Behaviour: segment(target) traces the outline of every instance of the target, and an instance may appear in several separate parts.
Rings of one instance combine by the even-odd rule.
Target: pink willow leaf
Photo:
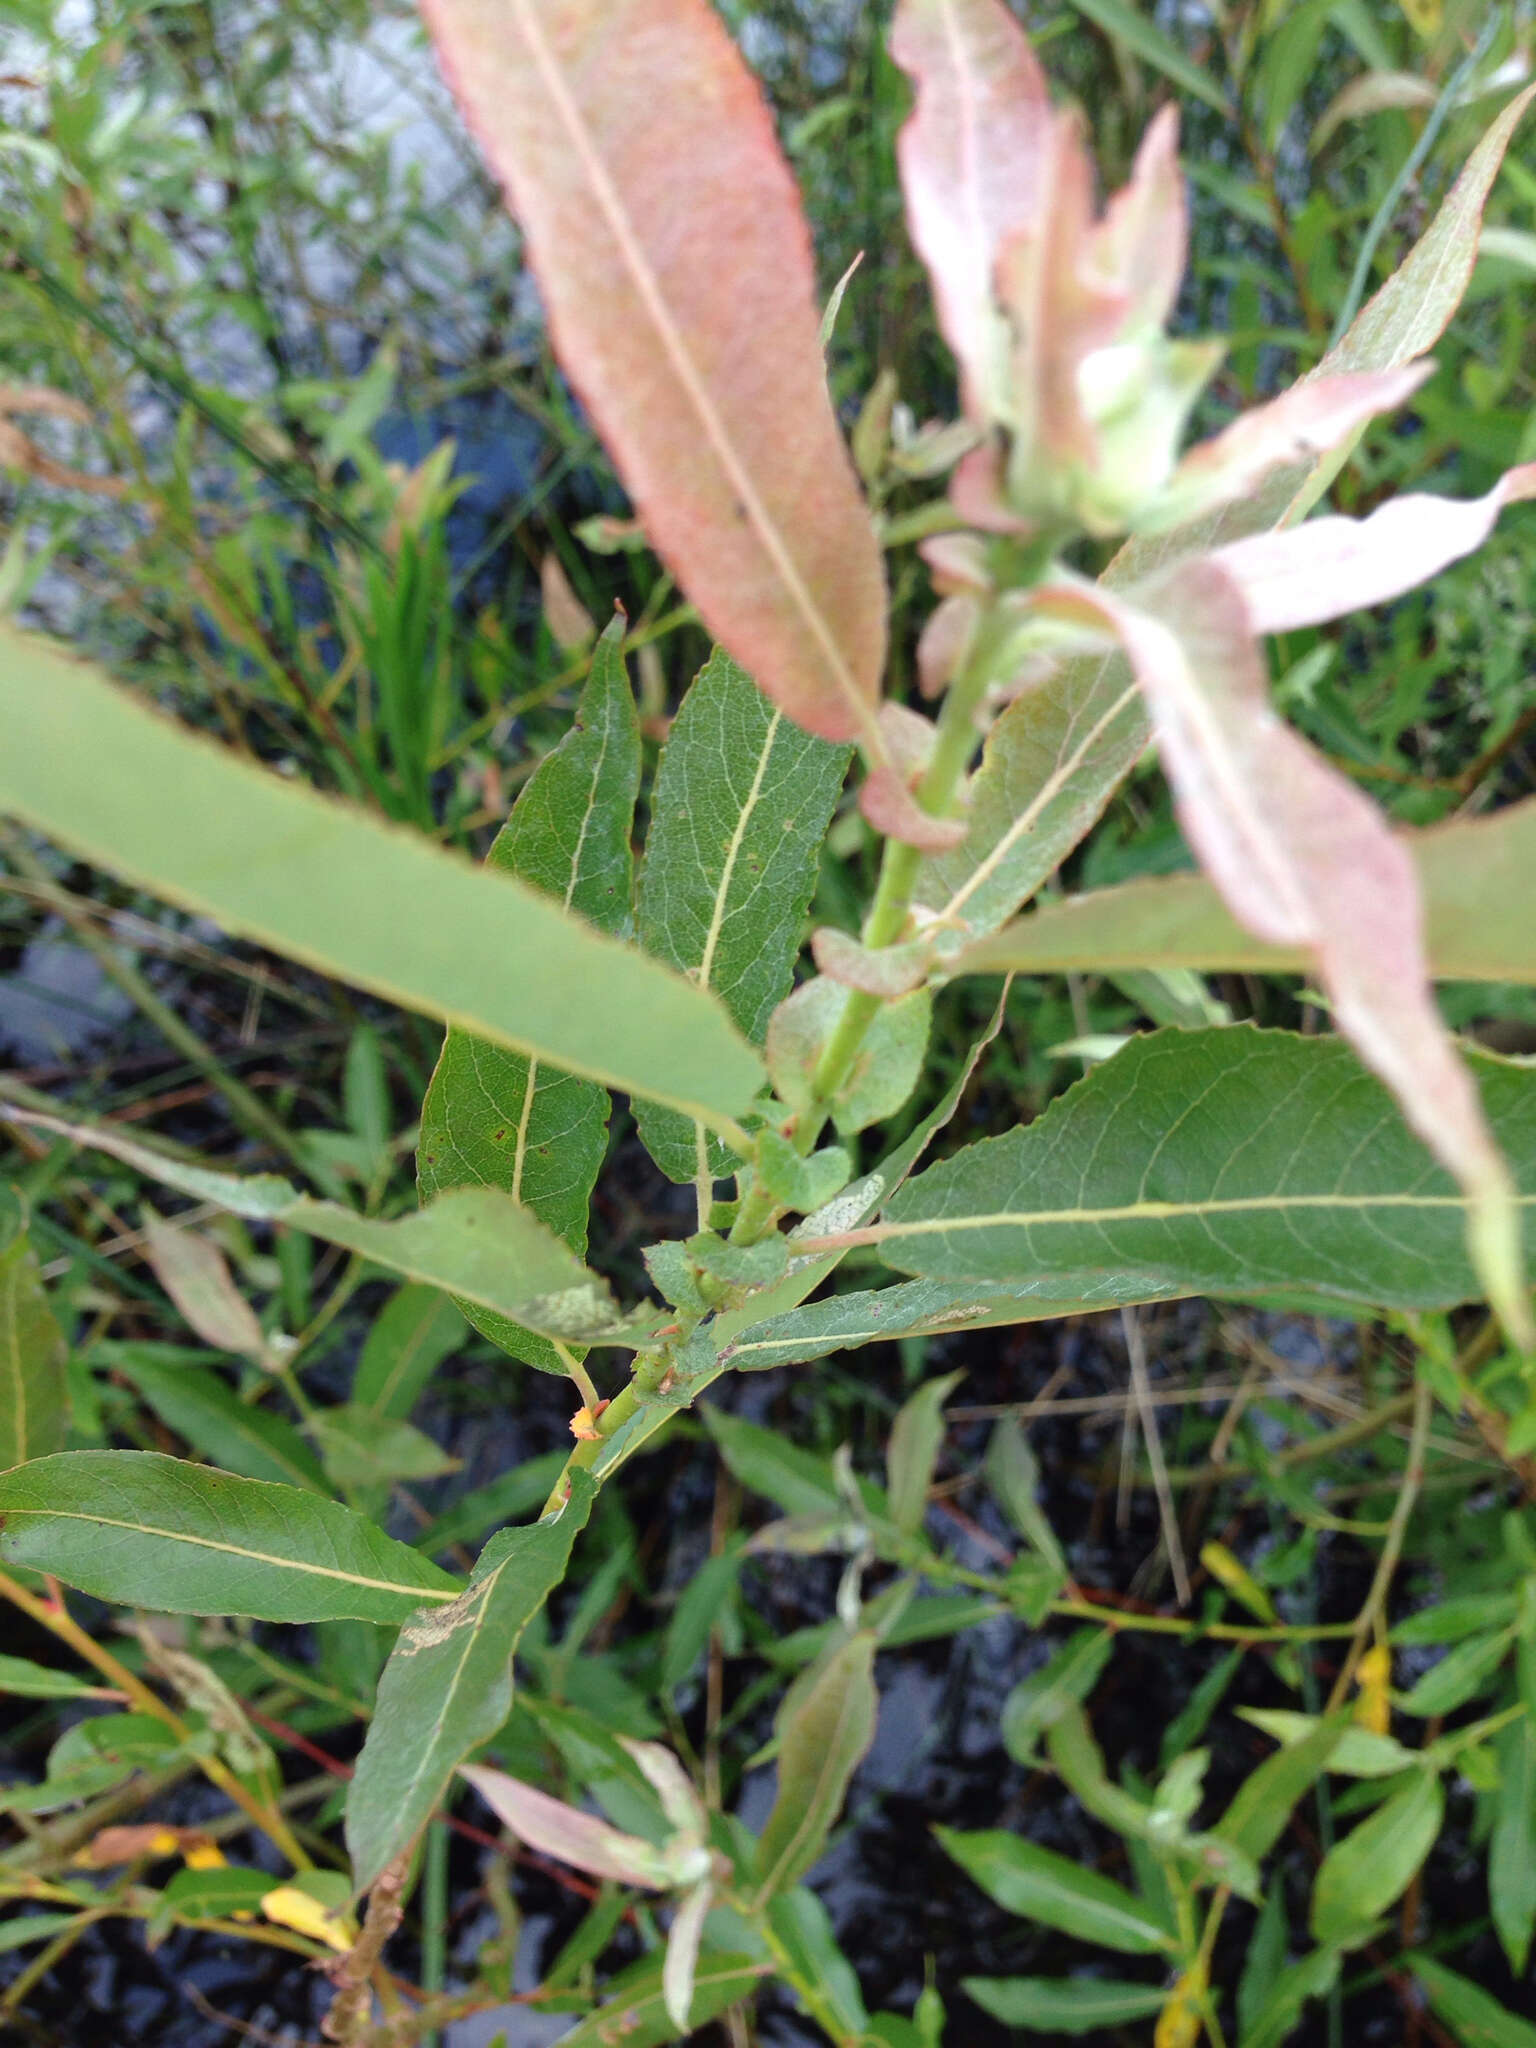
[[[1244,499],[1269,472],[1325,454],[1377,415],[1400,407],[1436,370],[1434,360],[1421,361],[1377,372],[1335,374],[1292,387],[1277,398],[1238,416],[1226,429],[1189,451],[1177,466],[1159,506],[1155,525],[1140,523],[1141,532],[1167,531],[1219,507]]]
[[[819,973],[843,985],[890,1001],[923,986],[933,965],[932,947],[923,939],[871,949],[837,928],[821,927],[812,933],[812,951]]]
[[[889,40],[890,56],[915,82],[916,104],[898,139],[898,157],[912,239],[930,274],[941,329],[961,370],[965,412],[989,419],[1006,356],[1006,334],[994,305],[996,258],[1004,240],[1032,225],[1036,215],[1051,110],[1044,76],[1020,26],[997,0],[901,0]]]
[[[697,605],[707,628],[796,722],[830,740],[864,739],[880,757],[874,717],[885,650],[884,563],[826,392],[809,233],[764,100],[708,0],[423,0],[446,75],[522,226],[561,361],[587,404],[655,545]]]
[[[464,1765],[460,1773],[525,1845],[599,1877],[652,1889],[665,1889],[670,1882],[656,1850],[648,1843],[488,1766]]]
[[[1468,1198],[1468,1246],[1491,1302],[1510,1332],[1529,1350],[1535,1342],[1523,1273],[1518,1209],[1512,1180],[1486,1126],[1476,1088],[1433,1004],[1414,861],[1375,806],[1278,717],[1269,703],[1266,671],[1241,591],[1215,557],[1190,559],[1124,597],[1098,586],[1061,586],[1042,593],[1045,607],[1076,617],[1096,615],[1122,643],[1146,698],[1183,830],[1235,918],[1268,942],[1304,947],[1314,960],[1340,1029],[1396,1096],[1406,1120],[1461,1184]]]
[[[920,806],[915,793],[931,756],[937,733],[933,723],[907,707],[889,701],[879,711],[880,734],[886,757],[882,764],[872,767],[861,786],[858,805],[867,822],[882,834],[927,851],[945,850],[961,842],[967,829],[963,820],[937,817]]]
[[[1416,493],[1393,499],[1363,520],[1332,514],[1286,530],[1250,536],[1214,550],[1211,557],[1241,590],[1255,631],[1266,634],[1321,623],[1363,608],[1384,603],[1431,579],[1450,563],[1474,552],[1487,539],[1506,504],[1536,497],[1536,462],[1511,469],[1485,497],[1463,501]]]
[[[704,1924],[713,1901],[712,1887],[706,1882],[695,1886],[678,1904],[669,1931],[663,1967],[663,1996],[668,2018],[681,2035],[688,2030],[697,1964]]]

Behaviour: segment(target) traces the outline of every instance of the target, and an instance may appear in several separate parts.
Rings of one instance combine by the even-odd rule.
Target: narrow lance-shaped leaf
[[[873,717],[885,647],[883,564],[825,389],[809,234],[763,98],[708,0],[430,0],[425,12],[448,77],[523,229],[561,360],[590,410],[652,538],[716,637],[796,722],[832,740],[864,739],[881,752]]]
[[[1073,614],[1100,616],[1121,639],[1146,694],[1183,829],[1234,914],[1268,940],[1305,945],[1332,1000],[1335,1021],[1367,1063],[1388,1083],[1411,1125],[1457,1177],[1467,1194],[1469,1249],[1490,1300],[1522,1345],[1536,1346],[1525,1290],[1514,1185],[1483,1118],[1476,1090],[1434,1005],[1422,940],[1422,920],[1412,862],[1375,805],[1276,716],[1269,703],[1266,671],[1254,641],[1245,593],[1231,575],[1231,549],[1207,560],[1187,562],[1123,600],[1092,586],[1064,586],[1041,593],[1041,601]],[[1310,528],[1240,546],[1287,548],[1317,529]]]
[[[596,1490],[587,1473],[573,1472],[569,1497],[557,1514],[529,1527],[502,1531],[485,1546],[464,1592],[450,1604],[428,1607],[407,1620],[381,1676],[375,1710],[347,1797],[347,1839],[357,1888],[367,1888],[389,1861],[409,1845],[434,1811],[462,1759],[504,1725],[513,1703],[512,1661],[521,1633],[564,1575],[575,1538],[586,1522]]]
[[[1048,973],[1098,969],[1110,971],[1153,965],[1213,971],[1296,972],[1310,964],[1306,947],[1276,945],[1257,937],[1234,918],[1207,877],[1193,874],[1144,879],[1047,903],[958,955],[952,971]],[[1396,834],[1413,859],[1425,917],[1425,946],[1430,974],[1437,980],[1499,980],[1536,984],[1536,921],[1528,915],[1524,891],[1536,866],[1536,798],[1490,815]]]
[[[871,1290],[852,1290],[761,1320],[731,1338],[720,1353],[721,1362],[737,1370],[766,1370],[778,1365],[803,1363],[867,1344],[1028,1322],[1170,1298],[1179,1291],[1176,1283],[1140,1274],[1087,1270],[1056,1270],[1010,1287],[984,1287],[973,1281],[920,1280]]]
[[[1166,1989],[1097,1978],[1068,1978],[1055,1980],[1030,1977],[1002,1978],[973,1977],[962,1980],[962,1988],[978,2005],[1004,2025],[1037,2037],[1069,2036],[1124,2026],[1157,2013],[1167,1997]]]
[[[1364,307],[1341,340],[1312,374],[1319,376],[1333,370],[1374,369],[1409,361],[1428,350],[1444,331],[1469,285],[1477,259],[1483,212],[1509,144],[1536,95],[1536,86],[1527,86],[1500,111],[1468,159],[1423,237]],[[1295,524],[1316,504],[1348,461],[1358,434],[1310,467],[1299,464],[1289,477],[1288,504],[1265,524]]]
[[[1096,1068],[1028,1128],[976,1143],[912,1179],[875,1223],[804,1243],[811,1250],[871,1242],[897,1270],[993,1285],[1091,1268],[1155,1275],[1189,1292],[1241,1297],[1302,1289],[1312,1295],[1392,1306],[1438,1306],[1476,1297],[1478,1284],[1465,1252],[1465,1199],[1406,1126],[1390,1098],[1342,1042],[1239,1027],[1143,1034]],[[1495,1137],[1519,1166],[1526,1237],[1536,1239],[1536,1076],[1518,1063],[1475,1054],[1470,1059]]]
[[[196,1231],[175,1226],[146,1206],[143,1217],[146,1256],[155,1274],[192,1330],[213,1348],[265,1363],[267,1358],[266,1338],[252,1308],[238,1290],[222,1252],[211,1240]]]
[[[761,1044],[773,1010],[788,993],[827,828],[847,770],[848,751],[807,735],[762,697],[731,657],[716,650],[690,689],[671,728],[658,773],[638,901],[638,936],[647,950],[718,997],[747,1038]],[[677,1182],[701,1181],[727,1171],[731,1155],[701,1125],[644,1103],[637,1110],[640,1133],[661,1169]]]
[[[872,1633],[860,1631],[833,1653],[807,1691],[791,1700],[778,1728],[778,1793],[758,1845],[758,1897],[761,1902],[793,1883],[815,1863],[841,1807],[851,1778],[874,1738],[878,1701],[872,1668],[877,1641]]]
[[[1325,1944],[1279,1969],[1240,2037],[1239,2048],[1279,2048],[1292,2039],[1306,2002],[1327,1995],[1336,1983],[1348,1944]]]
[[[1526,1712],[1498,1735],[1497,1750],[1500,1777],[1489,1855],[1489,1898],[1492,1918],[1513,1972],[1524,1974],[1536,1928],[1536,1717],[1528,1706]]]
[[[1299,1741],[1282,1747],[1250,1773],[1212,1832],[1257,1863],[1264,1858],[1283,1834],[1295,1805],[1323,1773],[1349,1722],[1348,1711],[1322,1721]]]
[[[79,1126],[29,1112],[6,1110],[10,1120],[49,1130],[118,1158],[171,1187],[252,1219],[285,1223],[364,1255],[376,1263],[560,1338],[634,1345],[644,1333],[622,1322],[605,1283],[590,1271],[529,1212],[496,1188],[451,1189],[422,1212],[391,1221],[364,1216],[338,1203],[302,1195],[277,1175],[239,1177],[183,1164],[104,1127]]]
[[[609,1097],[604,1087],[538,1057],[518,1053],[450,1028],[424,1101],[417,1158],[419,1187],[424,1201],[451,1187],[482,1185],[503,1188],[581,1257],[585,1254],[590,1196],[606,1150]],[[621,930],[630,916],[633,876],[630,840],[640,772],[639,724],[622,654],[623,619],[615,618],[598,642],[572,730],[535,770],[486,858],[488,865],[517,878],[608,933]],[[513,1355],[548,1372],[565,1372],[565,1362],[549,1339],[467,1302],[471,1322]]]
[[[946,1433],[942,1406],[964,1373],[955,1372],[926,1382],[903,1405],[894,1419],[887,1448],[888,1495],[892,1522],[903,1531],[912,1532],[921,1528],[937,1457]]]
[[[458,1309],[437,1289],[414,1283],[399,1287],[380,1310],[365,1339],[350,1393],[353,1406],[382,1416],[402,1419],[408,1416],[436,1370],[464,1339],[464,1321]]]
[[[11,1222],[12,1233],[6,1242],[8,1199],[0,1190],[0,1349],[0,1470],[63,1449],[69,1410],[66,1376],[67,1343],[49,1305],[34,1252],[18,1215]]]
[[[913,78],[917,103],[898,139],[898,155],[912,239],[930,274],[940,326],[960,368],[967,413],[990,418],[1006,356],[1007,334],[995,306],[996,258],[1005,241],[1030,227],[1037,212],[1049,101],[1045,78],[1020,25],[996,0],[902,0],[890,35],[890,56]]]
[[[314,1493],[330,1494],[319,1460],[298,1427],[265,1407],[240,1400],[216,1373],[193,1366],[163,1362],[150,1355],[146,1346],[125,1344],[94,1347],[90,1360],[112,1368],[136,1389],[154,1413],[195,1451],[218,1466],[247,1477],[303,1487]]]
[[[1322,1942],[1343,1938],[1373,1920],[1404,1892],[1423,1863],[1439,1834],[1444,1812],[1444,1794],[1438,1777],[1431,1770],[1421,1770],[1406,1787],[1395,1793],[1327,1853],[1314,1881],[1310,1923],[1314,1935]]]
[[[972,788],[969,834],[960,847],[925,860],[913,900],[938,920],[936,941],[956,949],[1000,925],[1036,892],[1091,828],[1150,740],[1150,723],[1124,656],[1115,652],[1078,655],[1021,694],[994,725]],[[1351,372],[1383,373],[1403,368],[1422,356],[1444,332],[1471,278],[1482,211],[1511,137],[1536,88],[1530,88],[1501,112],[1467,162],[1423,237],[1303,385]],[[1252,495],[1169,533],[1132,537],[1106,570],[1103,582],[1122,590],[1181,559],[1300,518],[1342,468],[1358,430],[1322,459],[1310,453],[1274,469]]]
[[[509,877],[478,870],[417,834],[388,825],[245,761],[161,717],[43,640],[0,626],[0,805],[103,867],[293,959],[516,1051],[550,1058],[594,1080],[671,1105],[727,1134],[762,1080],[761,1063],[708,995]]]
[[[604,1879],[656,1890],[667,1888],[670,1878],[665,1855],[649,1842],[493,1768],[481,1765],[464,1765],[461,1774],[524,1844]]]
[[[399,1623],[428,1601],[450,1602],[460,1589],[459,1582],[349,1509],[296,1488],[238,1477],[154,1453],[86,1450],[56,1454],[0,1475],[0,1559],[53,1575],[104,1600],[161,1612],[230,1615],[294,1622],[350,1618]]]
[[[1536,2025],[1516,2014],[1476,1983],[1426,1956],[1409,1956],[1409,1966],[1422,1984],[1435,2014],[1454,2030],[1463,2048],[1536,2048]]]
[[[1536,462],[1512,469],[1483,498],[1459,501],[1420,493],[1393,498],[1363,520],[1331,515],[1282,532],[1252,535],[1216,548],[1211,557],[1240,590],[1253,632],[1282,632],[1331,620],[1350,612],[1389,601],[1424,582],[1484,544],[1505,505],[1536,496]]]
[[[1120,1953],[1151,1954],[1173,1950],[1174,1936],[1147,1904],[1107,1878],[1039,1845],[1000,1831],[962,1832],[939,1827],[934,1831],[945,1850],[1004,1910]]]

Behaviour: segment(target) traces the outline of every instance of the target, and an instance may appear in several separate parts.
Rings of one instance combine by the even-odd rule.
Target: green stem
[[[1325,1711],[1332,1713],[1346,1696],[1357,1666],[1369,1639],[1385,1611],[1387,1597],[1405,1539],[1407,1526],[1423,1480],[1426,1448],[1433,1411],[1433,1393],[1427,1377],[1420,1376],[1413,1391],[1413,1418],[1405,1471],[1383,1551],[1369,1591],[1353,1629],[1350,1646],[1330,1694]]]
[[[939,715],[933,753],[915,794],[918,805],[931,816],[942,819],[952,813],[962,778],[977,743],[975,713],[994,674],[994,636],[984,621],[977,634],[973,653],[947,691]],[[812,1101],[796,1131],[796,1145],[803,1155],[812,1151],[870,1027],[885,999],[855,990],[822,1054],[813,1081]],[[876,950],[896,943],[903,937],[923,856],[920,848],[888,838],[883,851],[877,887],[862,937],[865,946]]]
[[[637,1410],[643,1393],[650,1390],[651,1377],[649,1368],[652,1363],[649,1359],[637,1368],[630,1380],[608,1404],[596,1421],[597,1435],[577,1441],[545,1503],[542,1513],[545,1517],[558,1510],[564,1503],[567,1493],[569,1475],[575,1470],[591,1467],[606,1443]]]
[[[814,1978],[799,1968],[792,1953],[777,1935],[765,1911],[733,1898],[730,1902],[734,1909],[749,1918],[774,1959],[777,1974],[791,1986],[812,2018],[839,2048],[850,2048],[859,2037],[850,2035],[840,2024],[831,2003],[822,1993]]]
[[[425,1846],[422,1895],[421,1955],[421,1988],[429,1994],[442,1992],[446,1970],[446,1933],[449,1909],[448,1830],[442,1821],[433,1821],[428,1827]],[[439,2048],[441,2036],[433,2027],[421,2037],[421,2048]]]

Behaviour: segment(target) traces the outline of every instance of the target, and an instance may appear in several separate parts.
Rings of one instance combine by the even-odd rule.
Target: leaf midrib
[[[426,1588],[411,1582],[387,1580],[260,1551],[205,1536],[91,1512],[67,1509],[12,1507],[5,1512],[7,1521],[27,1517],[40,1521],[78,1520],[98,1527],[116,1529],[240,1557],[251,1562],[365,1588],[405,1595],[419,1600],[449,1602],[459,1597],[464,1588],[449,1590]]]
[[[511,0],[523,34],[558,117],[589,180],[594,195],[669,362],[759,540],[820,651],[834,683],[876,758],[884,758],[885,748],[874,717],[819,606],[813,600],[716,409],[671,314],[646,254],[632,232],[629,218],[528,0]]]
[[[1468,1203],[1461,1194],[1421,1195],[1399,1192],[1354,1195],[1320,1192],[1298,1195],[1275,1194],[1227,1198],[1209,1198],[1191,1202],[1142,1202],[1089,1208],[1024,1211],[1001,1210],[871,1225],[827,1237],[799,1240],[796,1247],[810,1253],[887,1242],[898,1238],[993,1228],[1028,1228],[1190,1218],[1248,1213],[1286,1212],[1311,1208],[1366,1212],[1382,1209],[1464,1211]],[[1514,1199],[1519,1207],[1536,1207],[1536,1193],[1519,1193]]]

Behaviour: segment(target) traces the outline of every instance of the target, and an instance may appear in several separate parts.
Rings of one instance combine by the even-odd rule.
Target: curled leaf
[[[1458,501],[1422,493],[1394,498],[1363,520],[1332,514],[1286,530],[1249,536],[1215,550],[1212,557],[1241,591],[1254,632],[1279,632],[1316,624],[1390,600],[1423,583],[1484,544],[1506,504],[1536,497],[1536,462],[1510,469],[1485,497]]]
[[[932,963],[932,951],[924,939],[881,948],[868,948],[838,928],[817,928],[812,937],[812,950],[819,972],[840,984],[888,999],[903,995],[923,985]]]
[[[341,1954],[349,1953],[354,1943],[357,1931],[349,1916],[323,1904],[308,1891],[293,1885],[280,1885],[263,1895],[260,1904],[265,1917],[270,1921],[322,1943]]]

